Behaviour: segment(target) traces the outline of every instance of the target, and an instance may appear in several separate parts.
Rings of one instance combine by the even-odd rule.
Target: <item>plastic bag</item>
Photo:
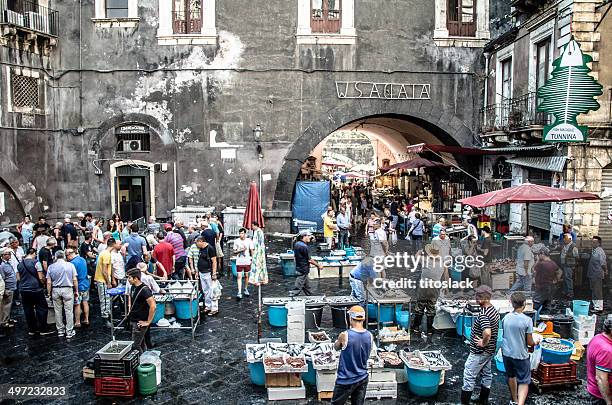
[[[217,300],[221,297],[222,293],[222,287],[219,281],[218,280],[214,280],[211,287],[212,291],[212,298],[213,300]]]
[[[391,243],[394,247],[396,245],[398,240],[396,231],[395,230],[391,230]]]
[[[540,345],[539,344],[535,346],[533,351],[530,355],[531,370],[536,370],[538,367],[540,363],[542,355],[542,350]]]

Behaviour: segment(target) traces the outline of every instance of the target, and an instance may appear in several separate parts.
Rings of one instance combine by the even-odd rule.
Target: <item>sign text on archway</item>
[[[341,99],[372,99],[417,100],[430,100],[430,84],[387,83],[368,82],[360,81],[336,81],[337,96]]]

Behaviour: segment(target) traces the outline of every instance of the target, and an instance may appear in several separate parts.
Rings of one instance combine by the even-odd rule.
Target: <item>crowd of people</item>
[[[151,216],[143,230],[136,222],[124,221],[116,214],[109,219],[95,218],[89,213],[78,213],[75,221],[70,214],[52,228],[42,216],[34,223],[28,215],[13,231],[5,230],[0,234],[0,324],[2,333],[6,333],[18,323],[10,316],[14,306],[22,306],[29,336],[54,334],[71,339],[79,328],[87,328],[91,323],[90,292],[95,290],[100,304],[100,317],[108,321],[112,309],[108,289],[127,286],[130,309],[127,318],[133,320],[132,325],[141,325],[134,331],[144,341],[149,322],[151,294],[160,292],[158,280],[198,280],[204,296],[204,312],[213,317],[219,313],[219,293],[218,278],[224,277],[224,229],[220,218],[214,213],[208,214],[187,225],[180,221],[161,223]],[[243,227],[230,249],[237,257],[237,299],[250,295],[248,288],[250,274],[252,283],[267,283],[264,233],[258,223],[252,222],[252,239]],[[50,303],[55,312],[55,330],[51,330],[47,322]],[[227,265],[227,274],[231,276],[231,268]]]

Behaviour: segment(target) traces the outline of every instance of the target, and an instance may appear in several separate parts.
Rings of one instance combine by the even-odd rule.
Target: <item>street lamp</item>
[[[263,155],[262,151],[263,151],[260,141],[263,134],[263,130],[260,125],[261,124],[257,124],[255,128],[255,129],[252,130],[254,138],[257,143],[256,150],[258,154],[258,158],[259,160],[263,159]]]
[[[257,142],[259,142],[263,134],[263,130],[260,125],[261,124],[257,124],[255,128],[255,129],[252,130],[254,138]]]

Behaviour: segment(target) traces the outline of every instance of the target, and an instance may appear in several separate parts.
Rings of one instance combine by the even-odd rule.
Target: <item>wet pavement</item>
[[[0,338],[0,383],[25,384],[64,384],[68,386],[68,395],[62,399],[27,402],[51,404],[97,403],[214,404],[262,404],[267,402],[266,389],[251,385],[243,350],[245,343],[257,343],[257,294],[253,289],[251,297],[236,301],[235,283],[226,276],[220,280],[224,288],[218,317],[204,319],[197,329],[194,341],[188,330],[153,330],[152,335],[155,349],[162,352],[162,382],[156,394],[150,397],[137,397],[131,400],[102,398],[95,397],[92,382],[83,382],[82,369],[93,354],[110,341],[110,330],[100,318],[96,295],[92,293],[92,326],[78,331],[76,337],[69,342],[56,336],[34,338],[28,337],[21,307],[13,307],[13,316],[19,322],[9,336]],[[398,384],[398,400],[369,401],[369,403],[407,403],[450,404],[459,402],[464,362],[468,354],[467,346],[453,329],[434,334],[430,342],[414,336],[409,349],[440,349],[453,366],[436,396],[428,399],[413,396],[404,384]],[[528,404],[587,404],[588,400],[585,387],[585,358],[579,362],[578,373],[584,384],[576,388],[540,394],[531,391]],[[283,278],[280,267],[276,260],[269,259],[270,284],[262,287],[263,297],[284,296],[292,287],[294,278]],[[347,295],[351,292],[347,280],[325,279],[313,283],[316,292],[328,295]],[[490,404],[508,404],[509,398],[504,376],[493,367],[494,377]],[[286,337],[285,329],[270,329],[264,312],[263,323],[263,337]],[[340,331],[332,328],[331,314],[328,308],[324,313],[322,326],[334,339]],[[316,388],[307,386],[307,400],[281,402],[284,404],[316,404]],[[269,244],[268,253],[278,253],[285,250],[289,244],[286,240],[271,240]],[[401,241],[392,251],[404,251],[407,242]],[[119,331],[117,339],[129,339],[129,333]],[[388,273],[389,277],[398,276],[397,269]],[[610,312],[609,299],[606,303],[606,313]]]

